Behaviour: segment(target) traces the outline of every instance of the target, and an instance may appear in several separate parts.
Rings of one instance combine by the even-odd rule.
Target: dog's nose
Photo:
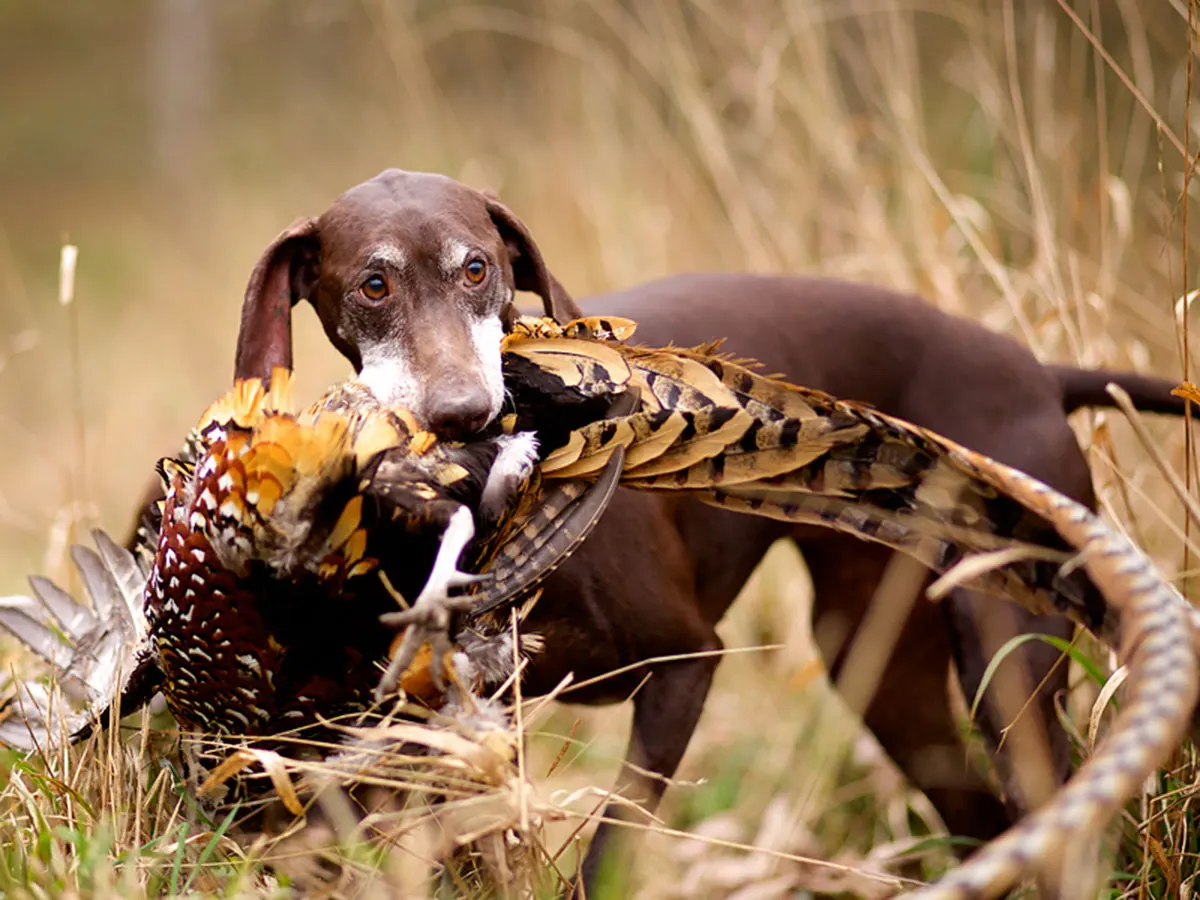
[[[486,397],[476,392],[463,392],[435,400],[427,417],[427,427],[441,438],[455,440],[466,438],[482,430],[488,423],[490,416],[490,405]]]

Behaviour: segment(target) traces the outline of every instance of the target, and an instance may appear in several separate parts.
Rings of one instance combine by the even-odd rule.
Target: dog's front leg
[[[634,713],[628,751],[613,792],[627,801],[634,801],[649,814],[657,809],[670,778],[675,774],[700,718],[720,657],[716,652],[703,657],[661,664],[654,667],[649,678],[634,697]],[[622,896],[629,885],[620,883],[628,877],[629,852],[642,832],[622,825],[621,820],[645,824],[649,818],[630,808],[629,802],[611,801],[606,807],[581,867],[582,888],[587,897]],[[722,644],[714,632],[706,646],[695,648],[700,652],[721,650]],[[576,885],[572,895],[582,897]]]

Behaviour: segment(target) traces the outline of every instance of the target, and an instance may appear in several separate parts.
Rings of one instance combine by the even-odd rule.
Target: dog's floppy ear
[[[545,313],[561,324],[582,316],[581,311],[569,294],[547,268],[541,253],[526,226],[492,193],[483,191],[489,214],[506,244],[513,273],[515,289],[529,291],[541,296]]]
[[[316,218],[298,219],[268,246],[253,269],[246,289],[236,350],[235,379],[260,378],[266,381],[275,367],[292,368],[292,306],[308,296],[315,283],[315,271],[319,247]]]

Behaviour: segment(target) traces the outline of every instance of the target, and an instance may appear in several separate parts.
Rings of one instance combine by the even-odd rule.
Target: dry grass
[[[0,435],[0,592],[19,591],[25,571],[62,572],[64,541],[87,520],[121,531],[156,457],[170,449],[228,377],[241,288],[258,251],[295,216],[320,210],[336,192],[387,165],[438,170],[499,191],[531,227],[556,273],[577,295],[688,268],[818,272],[920,291],[937,305],[1016,335],[1042,358],[1187,374],[1174,310],[1197,271],[1182,161],[1196,146],[1190,131],[1187,0],[1043,0],[1039,2],[836,0],[626,3],[610,0],[413,3],[388,0],[174,4],[129,2],[90,12],[17,1],[0,7],[0,77],[15,87],[0,142]],[[876,756],[814,667],[806,623],[807,585],[791,553],[777,552],[720,629],[728,647],[784,646],[727,659],[661,821],[641,841],[635,896],[772,897],[804,886],[872,895],[879,882],[798,858],[839,860],[867,873],[917,840],[935,819]],[[52,777],[9,761],[0,888],[33,896],[134,896],[204,889],[257,897],[266,890],[256,857],[201,829],[179,841],[180,801],[164,772],[136,754],[137,745],[53,762]],[[1106,509],[1171,572],[1197,564],[1184,554],[1182,507],[1116,415],[1083,413],[1078,420]],[[528,723],[526,764],[536,809],[596,807],[586,788],[608,785],[624,749],[627,709],[545,708]],[[1194,775],[1190,754],[1131,810],[1126,839],[1139,870],[1121,889],[1165,896],[1191,884],[1197,847],[1187,809]],[[297,326],[302,390],[311,392],[344,372],[307,312]],[[67,315],[55,302],[55,258],[64,233],[81,248],[77,307],[80,349],[72,352]],[[541,844],[570,851],[576,820],[548,817]],[[1186,458],[1181,425],[1150,423],[1175,466]],[[139,786],[135,807],[112,804],[117,786]],[[1084,685],[1074,707],[1085,712],[1095,691]]]

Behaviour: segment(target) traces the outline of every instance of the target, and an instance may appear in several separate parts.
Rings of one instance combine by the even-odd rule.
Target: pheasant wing
[[[484,567],[493,578],[488,586],[477,595],[478,599],[471,609],[472,616],[479,616],[527,596],[572,555],[592,531],[607,508],[618,485],[624,461],[624,449],[617,446],[594,481],[578,478],[552,482],[528,493],[511,520]]]
[[[138,673],[137,683],[146,682],[146,667],[140,656],[147,626],[141,610],[146,577],[131,554],[98,529],[92,535],[99,553],[83,546],[72,547],[71,556],[90,603],[83,605],[48,579],[36,575],[30,579],[32,595],[0,598],[0,626],[51,666],[45,680],[18,680],[2,711],[6,716],[0,724],[0,742],[21,749],[55,744],[79,730],[99,711],[111,705]]]

